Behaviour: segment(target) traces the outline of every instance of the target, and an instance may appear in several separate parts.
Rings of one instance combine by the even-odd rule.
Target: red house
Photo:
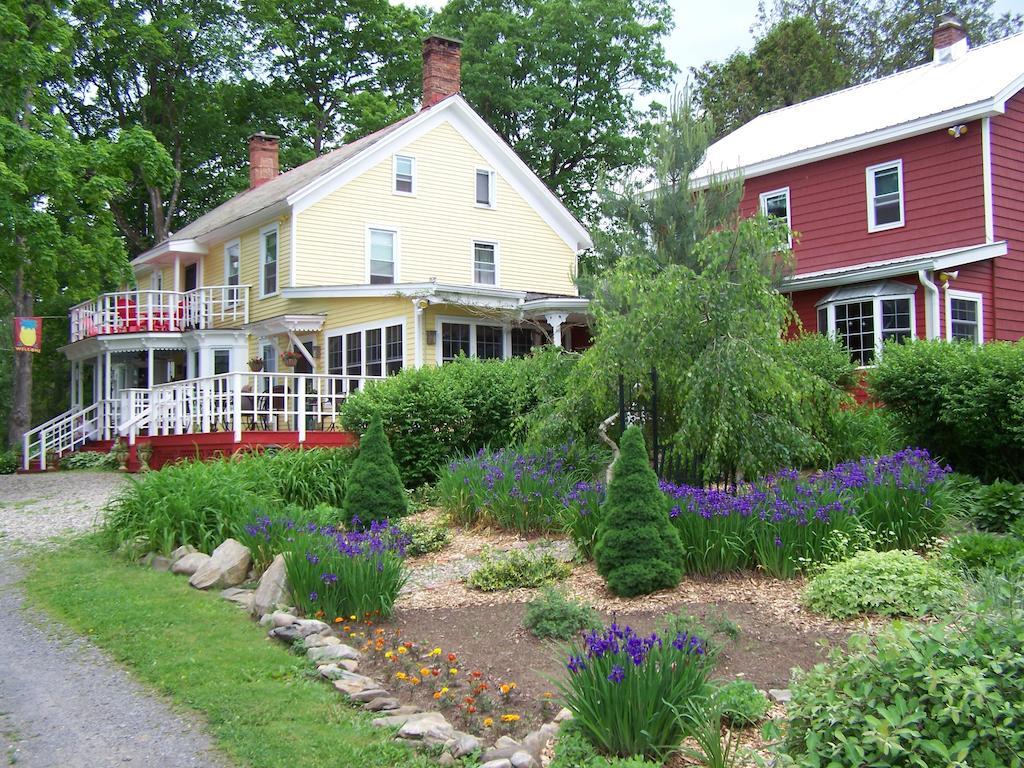
[[[842,337],[857,363],[870,366],[887,339],[923,338],[972,341],[1015,340],[1024,336],[1024,33],[972,49],[961,21],[944,14],[934,33],[934,60],[919,67],[759,116],[713,145],[691,181],[699,189],[715,174],[739,172],[744,177],[743,214],[761,212],[785,218],[794,232],[795,272],[786,285],[804,327]]]

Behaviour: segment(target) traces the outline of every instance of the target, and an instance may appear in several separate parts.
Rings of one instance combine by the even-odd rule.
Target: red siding
[[[997,260],[990,260],[953,268],[959,272],[959,276],[948,284],[949,289],[974,292],[982,294],[983,312],[983,338],[987,341],[994,339],[994,326],[993,277],[994,268]],[[943,291],[940,302],[941,328],[942,337],[946,339],[946,319],[945,294]]]
[[[816,304],[835,289],[830,288],[794,292],[790,295],[795,310],[805,331],[817,331],[817,325]],[[918,338],[926,338],[925,313],[925,292],[919,282],[917,274],[889,278],[891,281],[908,283],[914,296],[916,332]],[[964,290],[974,290],[972,287]],[[796,329],[791,329],[792,334]]]
[[[760,193],[789,186],[792,226],[800,235],[794,247],[798,274],[925,253],[985,242],[981,122],[975,121],[961,138],[954,139],[942,130],[747,180],[740,212],[747,216],[758,210]],[[905,223],[903,227],[875,233],[867,232],[866,167],[898,159],[903,162]]]
[[[1008,254],[997,259],[990,289],[995,291],[994,307],[984,309],[992,314],[993,329],[991,339],[1015,340],[1024,336],[1024,90],[1008,101],[1005,115],[994,117],[991,122],[993,173],[993,202],[996,239],[1008,241]]]

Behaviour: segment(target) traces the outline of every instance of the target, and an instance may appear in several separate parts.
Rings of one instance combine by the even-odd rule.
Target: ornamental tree
[[[621,441],[621,453],[615,464],[595,550],[595,560],[598,570],[612,591],[621,596],[629,597],[677,586],[682,574],[683,549],[677,532],[669,520],[666,496],[660,492],[657,478],[648,461],[643,433],[639,427],[633,426],[627,429]]]
[[[390,446],[384,433],[380,416],[375,415],[361,438],[359,451],[350,471],[342,509],[347,519],[358,518],[364,525],[376,520],[397,519],[407,513],[407,502],[401,477],[394,462]]]

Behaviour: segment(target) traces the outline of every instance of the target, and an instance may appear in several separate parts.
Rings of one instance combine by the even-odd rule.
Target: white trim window
[[[984,341],[983,318],[983,297],[981,293],[947,289],[945,296],[946,337],[948,341],[964,341],[979,345]]]
[[[366,239],[367,259],[367,283],[372,284],[392,284],[397,282],[398,244],[398,234],[396,229],[381,227],[368,227]]]
[[[404,366],[405,323],[403,318],[393,318],[388,320],[337,329],[326,333],[327,345],[327,372],[332,375],[344,375],[362,377],[378,377],[398,373]]]
[[[213,370],[213,375],[219,375],[231,372],[231,348],[216,348],[212,350]]]
[[[262,358],[264,363],[263,372],[268,373],[273,373],[277,372],[277,350],[276,346],[273,342],[267,341],[262,344],[260,349]]]
[[[489,168],[477,168],[475,172],[475,202],[476,206],[484,208],[494,208],[496,204],[495,197],[496,175],[495,171]]]
[[[225,281],[225,285],[235,287],[240,286],[240,257],[241,245],[240,240],[236,239],[225,244],[224,251],[225,263],[224,267]],[[229,291],[229,301],[235,303],[239,301],[239,291]]]
[[[868,167],[866,172],[868,226],[869,233],[883,231],[904,226],[905,222],[904,209],[904,188],[902,159]]]
[[[494,286],[498,284],[498,243],[491,241],[474,241],[472,245],[473,251],[473,283],[477,285],[490,285]]]
[[[760,194],[760,209],[762,214],[768,217],[775,218],[785,222],[787,230],[791,229],[791,218],[790,187],[786,187],[766,192]],[[792,235],[789,231],[787,240],[792,248]]]
[[[163,290],[163,270],[159,268],[152,270],[150,277],[150,286],[152,290],[159,291]]]
[[[881,353],[884,341],[903,343],[916,337],[916,322],[914,290],[910,285],[894,282],[885,282],[875,284],[840,288],[825,297],[817,306],[818,331],[841,340],[850,352],[851,360],[859,366],[872,365]]]
[[[439,364],[450,362],[461,356],[482,359],[504,359],[508,357],[511,349],[511,329],[507,326],[486,321],[454,317],[438,317],[437,322],[437,360]]]
[[[399,195],[415,196],[415,158],[410,156],[400,155],[395,154],[393,160],[393,193]]]
[[[260,294],[261,298],[272,296],[278,294],[279,235],[278,226],[275,224],[260,231]]]

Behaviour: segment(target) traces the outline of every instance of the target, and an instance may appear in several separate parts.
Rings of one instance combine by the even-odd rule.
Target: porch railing
[[[339,408],[349,394],[369,382],[383,377],[257,372],[224,374],[158,385],[149,390],[148,407],[125,418],[116,430],[133,444],[140,435],[160,435],[231,432],[235,443],[241,441],[243,431],[276,430],[298,432],[298,442],[305,442],[307,431],[335,430]]]
[[[95,299],[77,305],[70,310],[70,337],[72,342],[98,335],[158,331],[179,331],[238,325],[248,322],[248,286],[205,286],[184,292],[149,290],[135,290],[106,293]]]
[[[72,451],[91,440],[110,439],[116,435],[117,424],[121,421],[119,400],[102,400],[86,408],[69,410],[25,433],[23,437],[22,464],[25,471],[34,467],[45,471],[49,459]]]

